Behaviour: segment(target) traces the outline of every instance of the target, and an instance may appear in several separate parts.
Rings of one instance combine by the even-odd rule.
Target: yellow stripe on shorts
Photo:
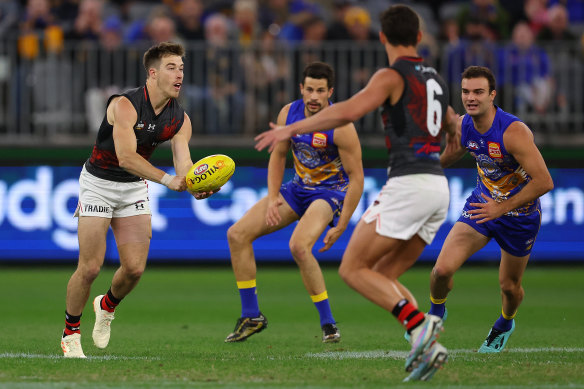
[[[256,287],[256,281],[254,278],[253,280],[243,281],[237,281],[237,285],[238,289],[246,289]]]
[[[328,299],[328,294],[326,290],[325,291],[317,295],[310,296],[313,302],[314,303],[315,303]]]

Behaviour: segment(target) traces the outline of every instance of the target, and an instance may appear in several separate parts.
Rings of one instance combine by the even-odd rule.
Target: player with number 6
[[[305,119],[286,126],[271,125],[272,129],[257,136],[256,149],[261,150],[268,147],[271,152],[277,143],[293,136],[329,128],[335,128],[357,120],[366,114],[381,107],[389,158],[388,179],[377,198],[364,214],[355,229],[343,257],[339,272],[345,282],[365,297],[394,315],[410,334],[411,350],[406,360],[406,371],[411,372],[406,380],[428,380],[447,359],[447,350],[435,341],[442,327],[441,317],[425,314],[418,310],[416,300],[406,287],[399,282],[399,277],[414,264],[426,245],[430,244],[446,216],[449,204],[449,188],[440,163],[441,137],[444,130],[447,134],[447,149],[460,147],[456,130],[457,115],[448,105],[449,97],[446,84],[434,68],[425,66],[417,53],[416,47],[421,38],[418,16],[410,7],[394,4],[381,15],[382,30],[378,36],[385,48],[390,66],[376,72],[365,87],[349,99],[330,106]]]

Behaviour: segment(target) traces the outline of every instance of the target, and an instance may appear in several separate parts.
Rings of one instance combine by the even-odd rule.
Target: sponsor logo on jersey
[[[83,207],[83,212],[87,212],[104,213],[109,213],[110,210],[108,206],[95,205],[89,204],[84,204]]]
[[[312,139],[312,147],[318,148],[322,148],[326,147],[327,143],[327,135],[322,133],[314,133]]]
[[[201,164],[195,168],[194,173],[197,175],[199,175],[207,171],[208,169],[208,164]]]
[[[472,150],[478,150],[479,148],[479,144],[478,146],[477,142],[471,140],[471,141],[468,142],[467,147]]]
[[[490,157],[495,158],[502,158],[502,152],[501,154],[500,144],[496,142],[488,142],[488,152]]]
[[[421,71],[422,73],[426,73],[437,74],[437,72],[434,68],[430,67],[426,67],[421,65],[415,65],[414,69],[417,71]]]
[[[144,127],[145,126],[143,122],[141,121],[133,128],[136,130],[142,130]]]
[[[155,124],[148,124],[148,126],[147,131],[152,132],[156,131],[155,130]]]

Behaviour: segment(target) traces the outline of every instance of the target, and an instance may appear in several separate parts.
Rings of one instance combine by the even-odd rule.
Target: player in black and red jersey
[[[185,176],[193,164],[188,145],[192,131],[190,118],[176,101],[183,82],[183,65],[184,48],[178,44],[167,42],[151,47],[144,55],[143,62],[147,74],[146,85],[111,96],[91,155],[84,165],[80,177],[80,188],[79,201],[75,215],[79,218],[78,227],[79,253],[78,267],[70,279],[67,287],[65,327],[61,342],[65,358],[85,358],[80,341],[80,325],[81,315],[89,297],[91,285],[98,275],[103,264],[106,250],[106,236],[110,225],[113,230],[120,258],[120,266],[114,275],[110,288],[105,295],[98,295],[93,302],[96,319],[93,331],[93,341],[98,348],[106,348],[110,338],[110,326],[116,306],[136,285],[145,269],[151,236],[151,217],[146,180],[160,183],[175,191],[181,192],[187,190]],[[154,167],[148,160],[157,145],[168,140],[171,144],[176,177]],[[208,197],[212,193],[192,193],[198,199]]]
[[[386,50],[390,66],[375,73],[365,88],[346,101],[335,104],[308,118],[286,126],[278,127],[272,124],[273,129],[258,136],[256,148],[260,150],[269,146],[270,152],[278,142],[296,135],[339,126],[355,121],[369,112],[381,106],[389,157],[388,180],[378,197],[365,213],[355,229],[343,257],[339,272],[345,282],[364,296],[393,314],[408,331],[412,348],[406,360],[406,370],[412,373],[405,380],[429,379],[447,358],[447,349],[434,341],[442,327],[442,318],[420,312],[413,295],[397,280],[417,259],[427,244],[431,242],[447,214],[449,202],[449,188],[440,163],[440,142],[443,129],[448,132],[448,148],[456,147],[456,114],[448,105],[448,91],[445,83],[435,69],[425,66],[415,50],[421,38],[418,15],[407,6],[394,5],[381,15],[382,30],[379,37]]]

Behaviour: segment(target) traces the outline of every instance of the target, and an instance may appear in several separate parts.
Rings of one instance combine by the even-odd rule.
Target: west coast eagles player
[[[461,140],[458,149],[442,155],[442,163],[447,167],[468,152],[476,159],[478,174],[477,186],[467,199],[462,214],[447,236],[431,275],[431,308],[429,313],[442,317],[446,314],[445,301],[453,285],[453,274],[469,257],[482,248],[493,238],[501,248],[499,277],[502,299],[502,311],[478,351],[482,353],[501,352],[515,328],[515,316],[524,296],[524,291],[521,282],[535,240],[541,224],[541,210],[539,197],[554,188],[552,178],[536,145],[531,130],[519,119],[493,104],[496,94],[495,76],[487,67],[471,66],[462,73],[462,102],[467,113],[458,121],[458,129],[461,133]]]
[[[268,323],[266,318],[260,311],[256,289],[256,266],[252,244],[257,238],[283,228],[295,221],[299,221],[290,239],[289,246],[293,257],[299,267],[303,282],[319,314],[323,342],[338,342],[340,337],[330,306],[324,279],[319,265],[312,252],[312,248],[327,226],[331,227],[326,234],[321,252],[330,248],[346,228],[362,194],[363,186],[363,174],[360,143],[353,124],[350,123],[316,133],[303,135],[278,143],[270,157],[268,168],[268,195],[255,204],[240,220],[230,227],[227,234],[233,268],[240,295],[242,309],[233,332],[226,337],[225,342],[235,342],[242,341],[266,328]],[[334,75],[332,68],[325,63],[315,62],[305,68],[300,86],[302,98],[287,105],[280,111],[277,121],[280,125],[289,124],[311,116],[327,107],[333,91]],[[291,181],[282,184],[287,154],[291,147],[294,159],[295,175]]]

